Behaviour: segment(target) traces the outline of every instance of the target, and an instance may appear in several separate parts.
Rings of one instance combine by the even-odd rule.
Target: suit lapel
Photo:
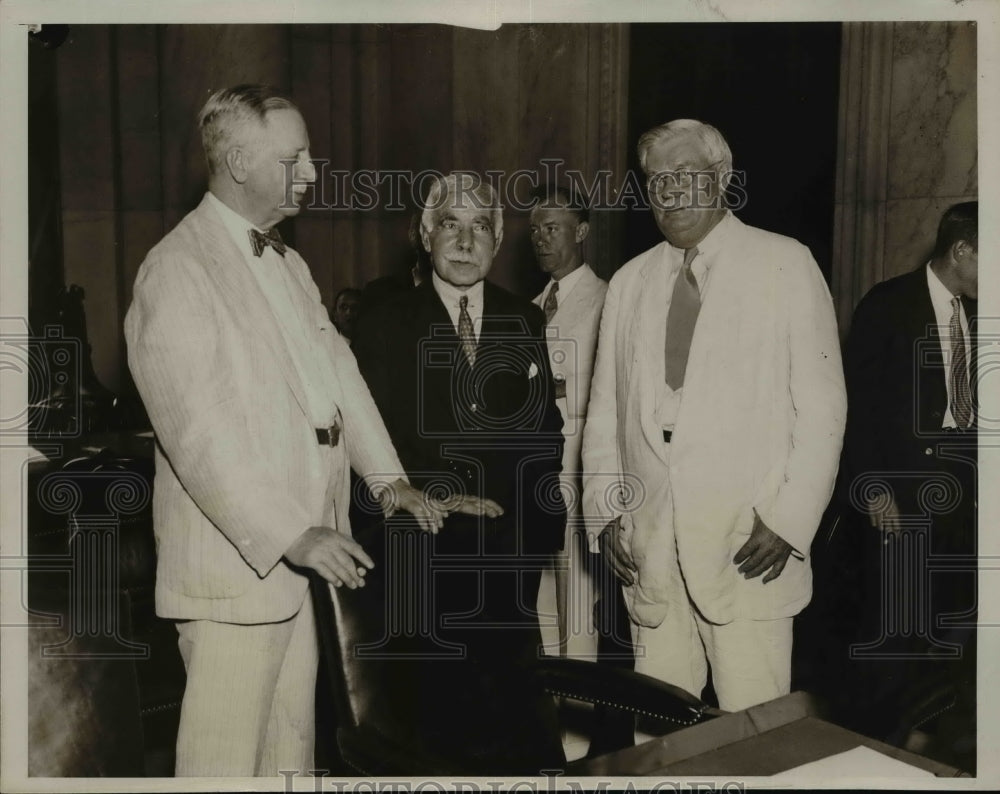
[[[586,304],[593,298],[593,279],[597,279],[587,268],[580,276],[579,280],[565,301],[559,304],[551,324],[559,329],[561,336],[572,336],[575,324],[585,313]]]
[[[667,464],[666,451],[663,441],[662,429],[653,421],[658,384],[652,382],[653,375],[644,365],[649,354],[649,346],[657,346],[662,356],[665,339],[649,339],[641,327],[640,316],[646,312],[655,312],[658,308],[648,303],[654,290],[647,289],[647,283],[660,268],[668,266],[670,246],[664,242],[650,251],[641,269],[635,288],[635,301],[630,305],[643,307],[641,311],[633,311],[626,343],[630,352],[626,360],[631,367],[633,363],[638,364],[638,372],[632,371],[628,382],[635,382],[639,389],[639,414],[643,433],[651,447],[663,463]]]
[[[927,281],[926,267],[922,266],[910,274],[910,296],[905,303],[913,308],[909,311],[910,326],[907,333],[913,345],[914,367],[912,372],[919,377],[917,413],[915,419],[918,429],[924,432],[934,432],[940,428],[941,418],[947,408],[947,372],[944,366],[940,334]],[[927,340],[921,345],[920,340]]]
[[[245,324],[263,341],[304,415],[310,417],[301,381],[270,305],[245,261],[242,254],[231,238],[216,210],[210,206],[207,195],[194,213],[195,237],[205,253],[206,269],[230,304],[239,308],[237,314],[248,320]]]
[[[969,378],[973,410],[973,425],[978,425],[978,335],[978,324],[977,319],[978,301],[963,297],[962,302],[965,309],[969,327],[971,356],[969,362]]]
[[[414,311],[410,319],[410,337],[414,342],[415,365],[424,385],[422,398],[435,415],[446,413],[452,409],[454,373],[458,367],[468,367],[458,336],[448,312],[433,286],[433,282],[429,279],[415,289]],[[428,361],[428,356],[434,357],[434,362]]]

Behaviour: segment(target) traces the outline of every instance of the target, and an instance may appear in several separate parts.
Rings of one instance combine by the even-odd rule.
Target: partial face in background
[[[530,217],[530,232],[532,244],[540,270],[558,280],[582,265],[581,245],[589,230],[589,224],[578,220],[577,216],[573,211],[562,206],[550,206],[546,203],[541,203],[532,209]]]
[[[424,246],[429,253],[434,270],[442,280],[460,289],[467,289],[485,278],[491,267],[499,242],[495,238],[490,209],[474,207],[466,195],[461,202],[451,201],[436,211],[434,223],[431,229],[421,228],[421,236]]]
[[[953,265],[953,271],[958,289],[961,295],[974,300],[978,300],[978,254],[977,247],[964,240],[960,240],[953,245],[951,251],[951,257]]]
[[[316,172],[310,158],[308,134],[304,120],[297,110],[285,108],[268,112],[263,123],[256,124],[256,128],[247,132],[248,141],[233,172],[241,186],[242,215],[260,228],[268,229],[287,217],[298,214],[304,193],[316,178]]]
[[[696,246],[709,232],[725,212],[719,173],[720,163],[712,163],[704,151],[698,138],[693,135],[682,135],[661,141],[650,148],[645,162],[650,203],[657,225],[668,242],[678,248],[686,249]]]
[[[352,337],[356,321],[359,313],[361,298],[359,293],[352,291],[339,294],[334,307],[333,321],[340,333],[348,338]]]

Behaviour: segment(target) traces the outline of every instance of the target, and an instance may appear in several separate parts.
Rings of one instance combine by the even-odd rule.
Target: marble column
[[[976,67],[976,26],[968,22],[899,22],[895,23],[844,23],[842,51],[832,289],[842,333],[846,334],[855,304],[874,284],[919,266],[929,253],[941,213],[951,204],[977,197]]]

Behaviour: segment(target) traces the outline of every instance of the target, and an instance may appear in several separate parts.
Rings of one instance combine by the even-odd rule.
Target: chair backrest
[[[414,638],[400,617],[400,612],[415,602],[412,594],[417,585],[412,572],[418,568],[414,561],[427,539],[405,526],[405,521],[394,521],[389,524],[379,523],[357,534],[355,538],[372,558],[376,566],[367,573],[365,586],[354,590],[330,585],[317,574],[309,573],[318,633],[331,689],[339,729],[365,727],[403,744],[413,740],[414,710],[412,667]]]
[[[355,537],[376,563],[361,589],[333,588],[316,574],[309,574],[319,636],[336,714],[338,750],[344,761],[364,773],[377,775],[537,773],[542,759],[561,753],[554,703],[531,668],[478,665],[432,641],[428,629],[432,615],[430,551],[433,537],[418,529],[412,519],[397,518],[359,532]]]

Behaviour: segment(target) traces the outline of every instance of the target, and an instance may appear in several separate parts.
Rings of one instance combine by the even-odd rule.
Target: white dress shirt
[[[682,394],[683,387],[675,391],[665,382],[665,343],[667,320],[675,281],[683,266],[684,250],[667,246],[664,261],[649,281],[647,298],[642,304],[640,323],[641,332],[649,342],[647,346],[647,366],[652,376],[649,382],[655,384],[655,398],[650,404],[655,405],[655,422],[666,430],[673,430]],[[710,287],[712,267],[716,261],[732,227],[732,216],[728,212],[698,245],[698,254],[690,264],[703,302]]]
[[[317,342],[315,330],[307,328],[305,316],[296,308],[293,296],[300,302],[313,300],[289,272],[283,257],[267,245],[259,257],[254,255],[248,231],[256,227],[209,192],[209,199],[219,213],[225,227],[244,257],[277,320],[293,363],[303,385],[311,420],[315,427],[327,427],[333,424],[337,415],[337,408],[327,380],[334,376],[329,356]]]
[[[935,315],[943,357],[947,395],[948,400],[942,423],[942,428],[953,428],[957,425],[951,412],[952,398],[952,387],[950,375],[951,357],[951,340],[950,323],[953,312],[952,301],[954,297],[928,263],[926,269],[929,292]],[[971,343],[967,318],[964,307],[960,301],[960,322],[965,342],[967,365],[971,360]]]
[[[558,281],[559,287],[557,294],[557,305],[561,306],[568,297],[580,279],[583,274],[584,269],[589,269],[588,265],[584,263],[558,280],[551,278],[543,291],[541,298],[541,305],[543,308],[554,283]]]
[[[440,278],[437,273],[433,272],[432,279],[433,286],[448,312],[457,334],[460,314],[460,300],[462,296],[466,296],[468,300],[466,309],[472,321],[474,333],[477,343],[480,336],[483,312],[483,298],[484,290],[482,281],[477,282],[466,290],[462,290]]]

